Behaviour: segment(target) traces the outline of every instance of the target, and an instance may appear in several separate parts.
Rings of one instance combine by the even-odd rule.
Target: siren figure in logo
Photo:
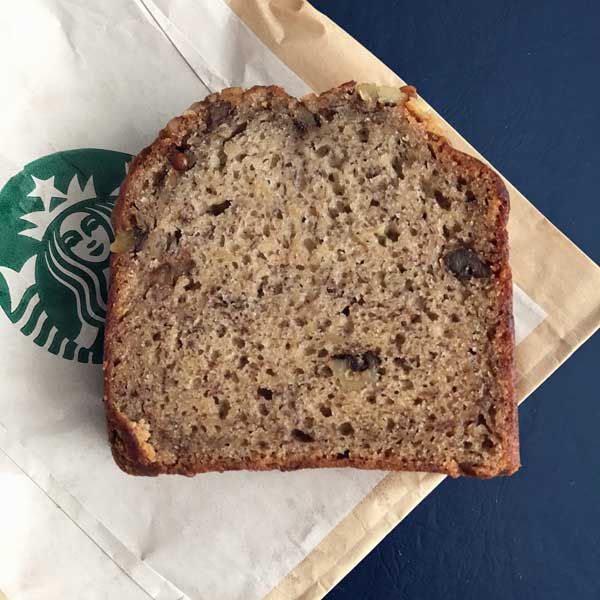
[[[0,273],[6,281],[10,296],[7,313],[11,321],[19,326],[23,334],[33,336],[36,344],[55,354],[82,362],[100,363],[102,358],[102,338],[108,292],[108,274],[110,245],[114,238],[109,220],[117,189],[107,198],[97,198],[92,176],[82,188],[78,176],[74,174],[65,193],[55,187],[54,177],[44,180],[32,176],[35,188],[27,196],[41,199],[42,208],[27,213],[20,218],[25,225],[17,235],[37,240],[37,250],[17,269],[0,266]]]
[[[38,291],[48,315],[64,334],[80,348],[81,357],[88,353],[92,354],[92,360],[101,353],[102,329],[106,314],[106,301],[108,289],[108,273],[110,246],[113,236],[110,225],[111,206],[108,202],[97,201],[80,203],[51,222],[42,241],[44,246],[36,265],[36,281],[45,283]]]
[[[102,360],[103,330],[108,292],[110,245],[113,240],[110,216],[131,156],[125,153],[96,149],[76,149],[62,151],[37,159],[26,165],[0,189],[0,223],[2,227],[0,238],[0,308],[21,333],[51,354],[79,362],[99,364]]]

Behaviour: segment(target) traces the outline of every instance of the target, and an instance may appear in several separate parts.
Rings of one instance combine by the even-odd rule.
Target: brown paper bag
[[[600,321],[600,269],[547,220],[514,186],[506,181],[511,197],[509,228],[514,283],[546,314],[544,320],[517,346],[517,396],[521,402],[599,327]],[[384,85],[404,85],[403,81],[381,62],[329,19],[301,0],[227,0],[229,5],[267,47],[316,92],[323,91],[349,80],[366,81]],[[401,473],[389,475],[320,543],[310,555],[276,586],[268,596],[271,600],[287,598],[321,598],[397,524],[445,478],[439,474]],[[429,107],[438,129],[458,148],[485,160],[476,150]]]

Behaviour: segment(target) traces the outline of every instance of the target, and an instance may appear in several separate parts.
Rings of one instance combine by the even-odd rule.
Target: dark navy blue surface
[[[547,216],[595,261],[600,263],[600,3],[589,1],[528,0],[462,1],[321,0],[313,3],[410,83]],[[520,412],[523,469],[515,476],[491,481],[446,480],[328,595],[328,600],[364,599],[491,600],[600,600],[600,336],[596,335],[527,400]]]

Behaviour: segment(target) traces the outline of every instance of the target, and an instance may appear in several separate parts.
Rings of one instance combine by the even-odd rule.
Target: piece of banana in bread
[[[415,88],[394,89],[348,83],[325,93],[296,100],[277,87],[232,88],[210,96],[169,122],[156,141],[137,156],[123,185],[113,218],[116,232],[105,343],[105,395],[110,441],[116,462],[128,473],[148,475],[238,469],[287,469],[342,466],[396,470],[431,471],[487,477],[514,472],[519,466],[517,422],[513,380],[512,296],[507,237],[508,194],[498,175],[481,162],[452,148],[446,140],[430,131],[416,109]]]

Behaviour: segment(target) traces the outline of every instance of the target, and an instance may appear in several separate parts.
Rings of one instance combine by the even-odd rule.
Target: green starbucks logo
[[[102,339],[108,288],[110,245],[113,239],[110,216],[131,155],[103,150],[85,149],[61,152],[44,157],[29,164],[18,174],[10,179],[0,192],[0,305],[10,321],[35,343],[53,354],[81,362],[101,363],[102,359]]]

